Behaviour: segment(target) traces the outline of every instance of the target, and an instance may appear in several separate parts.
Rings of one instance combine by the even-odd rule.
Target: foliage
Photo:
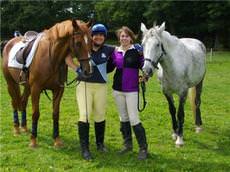
[[[213,57],[207,56],[207,71],[204,83],[201,108],[203,121],[203,132],[197,135],[194,131],[194,122],[191,109],[188,102],[185,107],[185,125],[184,132],[185,146],[181,148],[175,148],[174,142],[171,139],[171,121],[167,106],[167,102],[162,94],[158,83],[156,77],[150,79],[147,85],[146,97],[148,102],[146,109],[140,115],[141,119],[146,131],[149,148],[149,158],[145,161],[137,161],[138,146],[134,139],[134,151],[125,155],[120,155],[116,152],[122,147],[122,138],[119,129],[119,121],[118,114],[112,94],[111,84],[112,80],[112,74],[109,75],[108,92],[108,104],[106,116],[106,130],[105,143],[109,149],[109,153],[103,154],[97,152],[95,144],[94,126],[92,121],[90,126],[90,147],[95,160],[87,162],[82,159],[80,153],[79,140],[77,135],[76,124],[79,116],[75,98],[75,86],[65,89],[61,104],[60,115],[60,133],[65,145],[62,149],[55,149],[53,146],[52,131],[52,104],[45,95],[41,95],[40,110],[41,113],[38,128],[38,141],[39,147],[35,149],[28,148],[29,140],[29,134],[23,134],[17,137],[12,135],[13,119],[10,98],[7,91],[6,83],[1,72],[0,75],[1,88],[0,93],[1,97],[0,106],[0,171],[8,172],[15,171],[29,172],[33,171],[37,172],[50,171],[60,172],[65,171],[71,172],[80,171],[102,171],[117,172],[125,171],[129,172],[150,171],[185,171],[189,172],[196,171],[208,172],[225,171],[230,171],[230,151],[229,147],[230,143],[230,132],[229,128],[230,124],[230,92],[229,88],[230,82],[230,75],[229,71],[230,65],[230,52],[214,52]],[[31,100],[29,100],[28,110],[28,127],[31,128]],[[75,72],[69,71],[69,80],[75,77]]]
[[[67,0],[63,1],[49,0],[45,1],[41,0],[31,1],[20,1],[13,0],[9,1],[1,1],[1,37],[4,38],[11,37],[14,30],[19,30],[23,33],[28,30],[32,30],[41,31],[57,22],[74,17],[85,21],[93,17],[95,18],[96,22],[101,22],[107,25],[112,34],[115,30],[123,25],[130,27],[137,35],[140,31],[140,23],[142,22],[146,23],[150,28],[155,20],[159,23],[166,21],[167,30],[181,37],[194,37],[203,41],[207,47],[216,48],[230,48],[230,22],[228,22],[230,15],[230,1],[157,1],[153,0],[147,1],[114,1],[102,0],[98,1],[94,0],[90,1],[81,1]]]

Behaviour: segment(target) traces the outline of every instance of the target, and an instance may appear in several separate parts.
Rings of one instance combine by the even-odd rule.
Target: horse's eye
[[[160,44],[158,43],[156,45],[158,48]]]

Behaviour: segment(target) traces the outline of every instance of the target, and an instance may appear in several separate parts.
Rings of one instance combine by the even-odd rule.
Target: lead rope
[[[86,122],[88,123],[89,122],[88,119],[88,112],[87,99],[87,94],[86,81],[85,84],[85,98],[86,112]]]
[[[147,104],[147,102],[145,98],[146,86],[144,81],[140,81],[142,82],[139,82],[138,86],[139,84],[139,88],[141,86],[142,97],[143,99],[143,105],[141,109],[140,106],[140,100],[139,95],[140,89],[138,89],[138,105],[137,105],[139,113],[140,112],[142,112],[145,108]]]

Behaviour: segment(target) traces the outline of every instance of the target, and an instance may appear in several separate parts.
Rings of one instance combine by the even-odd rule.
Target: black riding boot
[[[148,155],[147,148],[147,144],[145,130],[140,122],[139,124],[138,124],[134,126],[133,127],[136,138],[139,145],[139,151],[138,158],[139,160],[143,160],[147,158],[147,153]]]
[[[87,123],[79,121],[78,123],[78,127],[79,137],[81,149],[82,156],[85,160],[89,160],[92,159],[91,154],[89,150],[89,123]]]
[[[104,147],[104,142],[105,126],[105,120],[101,122],[95,122],[95,132],[96,140],[97,150],[103,152],[107,152],[107,150],[105,146]]]
[[[120,125],[121,126],[120,130],[122,134],[124,141],[124,146],[120,152],[118,152],[122,154],[127,152],[129,151],[132,151],[133,147],[132,140],[132,135],[130,122],[129,121],[127,122],[121,122]]]

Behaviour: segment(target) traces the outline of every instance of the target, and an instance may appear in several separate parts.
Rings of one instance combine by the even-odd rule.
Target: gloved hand
[[[79,79],[85,79],[91,77],[91,75],[88,75],[84,74],[84,73],[81,68],[82,67],[77,67],[76,71],[74,72],[76,72],[78,76],[76,77]]]
[[[135,43],[137,44],[134,44],[135,49],[137,50],[140,55],[143,55],[143,46],[139,45],[141,44]]]
[[[79,67],[78,66],[75,72],[79,75],[83,74],[82,73],[82,69]]]
[[[139,83],[144,82],[148,82],[149,77],[146,75],[142,75],[144,76],[139,76]]]
[[[77,77],[78,79],[83,78],[84,78],[84,75],[82,70],[81,67],[77,67],[76,71],[74,72],[76,72],[78,76]]]

